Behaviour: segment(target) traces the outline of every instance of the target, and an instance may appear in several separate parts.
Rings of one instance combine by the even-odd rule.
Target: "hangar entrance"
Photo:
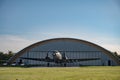
[[[111,62],[112,61],[108,60],[108,66],[111,66]]]

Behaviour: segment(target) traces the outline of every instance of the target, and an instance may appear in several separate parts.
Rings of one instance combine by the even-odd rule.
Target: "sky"
[[[15,52],[15,53],[28,46],[37,42],[48,39],[55,38],[65,38],[63,37],[71,38],[75,38],[85,40],[96,44],[103,47],[108,50],[112,52],[116,52],[120,55],[120,1],[118,0],[0,0],[0,51],[5,52],[11,51]]]

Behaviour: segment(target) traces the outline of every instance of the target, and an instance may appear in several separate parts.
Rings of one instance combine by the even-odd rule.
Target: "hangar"
[[[12,57],[9,59],[8,64],[12,64],[14,63],[18,65],[21,64],[32,66],[115,66],[120,65],[120,63],[118,57],[116,56],[111,52],[93,43],[83,40],[71,38],[53,38],[55,39],[50,39],[38,42],[27,47],[17,53]]]

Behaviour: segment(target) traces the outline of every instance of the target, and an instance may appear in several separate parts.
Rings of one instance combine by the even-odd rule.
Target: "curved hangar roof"
[[[86,41],[78,39],[68,38],[57,38],[53,39],[50,39],[38,42],[27,47],[22,50],[13,56],[8,62],[10,64],[12,63],[22,55],[30,51],[32,51],[36,49],[37,50],[38,50],[37,47],[39,47],[39,50],[46,51],[46,50],[49,51],[53,50],[64,51],[101,51],[107,55],[119,65],[120,65],[119,59],[110,52],[107,50],[93,43]],[[63,47],[60,47],[61,46]]]

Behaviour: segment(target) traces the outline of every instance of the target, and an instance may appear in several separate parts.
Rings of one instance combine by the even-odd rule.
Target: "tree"
[[[114,55],[118,57],[120,61],[120,55],[116,52],[114,52]]]
[[[11,57],[15,54],[11,51],[10,51],[7,53],[0,52],[0,65],[1,65],[6,62],[6,61],[10,59],[10,57]]]
[[[118,56],[118,53],[116,52],[113,53],[117,56]]]

